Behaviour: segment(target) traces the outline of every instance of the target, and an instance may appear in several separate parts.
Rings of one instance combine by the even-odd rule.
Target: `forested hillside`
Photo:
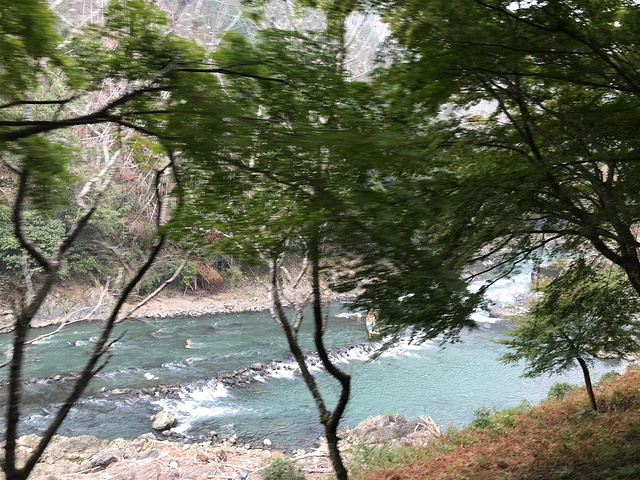
[[[66,146],[76,152],[69,167],[69,174],[79,179],[89,179],[112,162],[117,162],[117,168],[100,204],[90,222],[70,249],[60,274],[73,285],[89,284],[115,292],[144,259],[149,247],[147,240],[153,233],[157,206],[154,202],[153,171],[158,160],[158,146],[155,140],[124,131],[111,124],[87,125],[66,130],[60,138]],[[167,13],[169,21],[167,32],[191,39],[206,50],[216,50],[226,32],[233,31],[253,39],[259,28],[303,29],[321,27],[324,23],[323,14],[309,10],[302,15],[292,2],[274,2],[266,7],[261,18],[256,21],[242,11],[239,1],[200,0],[192,2],[160,1],[157,5]],[[136,290],[139,295],[146,296],[181,269],[171,287],[186,293],[217,287],[223,283],[234,286],[250,273],[231,255],[199,253],[186,244],[174,243],[166,248]],[[13,234],[10,222],[11,207],[15,194],[15,184],[7,166],[3,165],[0,174],[3,187],[0,232],[0,266],[4,291],[10,292],[18,285],[31,290],[31,278],[38,275],[39,267],[28,260]],[[349,57],[345,60],[354,78],[366,78],[373,67],[373,60],[386,33],[386,28],[372,17],[361,15],[352,17],[349,22]],[[25,231],[46,254],[50,253],[76,215],[75,207],[69,203],[79,192],[83,185],[69,182],[64,207],[44,217],[36,212],[26,211],[24,217]],[[121,95],[128,88],[125,80],[112,79],[102,83],[90,93],[62,105],[29,105],[24,113],[35,120],[51,117],[65,118],[100,109]],[[84,27],[104,24],[104,11],[107,1],[50,1],[50,7],[60,20],[56,28],[65,43]],[[61,98],[74,96],[74,90],[56,74],[46,75],[33,95],[34,100],[54,97]],[[168,180],[163,188],[168,192],[174,184]]]

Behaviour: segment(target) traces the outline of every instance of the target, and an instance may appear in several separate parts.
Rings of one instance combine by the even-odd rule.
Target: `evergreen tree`
[[[577,362],[582,369],[591,407],[597,411],[597,405],[592,386],[588,367],[602,353],[623,355],[637,352],[640,347],[640,339],[636,336],[640,323],[635,314],[640,310],[640,300],[618,268],[611,266],[596,270],[583,260],[578,260],[565,272],[545,288],[542,297],[523,318],[516,320],[519,326],[507,332],[511,339],[499,341],[513,351],[502,356],[501,360],[506,363],[516,363],[525,359],[526,365],[525,376],[534,377],[544,374],[560,373],[574,367]]]

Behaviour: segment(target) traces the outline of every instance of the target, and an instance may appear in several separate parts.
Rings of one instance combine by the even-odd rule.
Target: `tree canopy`
[[[417,137],[437,139],[424,147],[420,161],[425,173],[415,192],[427,202],[443,205],[437,221],[440,229],[431,238],[443,246],[443,256],[466,265],[494,258],[496,263],[514,264],[541,246],[562,244],[564,248],[595,251],[623,268],[635,289],[640,292],[640,268],[635,227],[640,214],[638,200],[638,136],[639,36],[640,11],[633,1],[512,2],[497,0],[435,1],[431,2],[405,1],[372,2],[382,11],[398,44],[393,65],[376,79],[379,86],[386,89],[390,108],[406,121]]]

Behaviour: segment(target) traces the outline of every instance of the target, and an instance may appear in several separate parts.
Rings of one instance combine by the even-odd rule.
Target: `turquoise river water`
[[[150,431],[150,416],[165,407],[179,417],[178,431],[191,438],[199,438],[211,429],[226,434],[237,433],[241,442],[260,443],[266,437],[289,448],[310,446],[322,432],[312,399],[299,375],[286,367],[293,365],[283,334],[266,312],[195,318],[131,321],[118,327],[118,333],[126,330],[124,337],[115,345],[113,359],[91,384],[87,392],[58,432],[64,435],[90,434],[105,438],[132,438]],[[504,366],[496,360],[507,348],[492,341],[501,338],[511,322],[490,320],[485,313],[477,313],[478,329],[462,332],[462,342],[442,347],[436,341],[413,346],[406,339],[373,360],[367,348],[355,348],[332,354],[333,359],[353,376],[352,396],[342,424],[353,427],[370,415],[405,412],[409,417],[428,415],[442,425],[464,425],[473,419],[475,410],[484,405],[497,408],[515,406],[525,400],[535,404],[545,397],[550,386],[558,380],[582,384],[581,374],[577,369],[561,376],[522,379],[523,366]],[[24,419],[19,433],[36,433],[42,430],[59,404],[71,382],[45,382],[44,378],[78,371],[98,333],[99,324],[78,324],[28,347],[25,377],[34,380],[25,387]],[[364,321],[347,318],[341,305],[332,305],[325,342],[333,349],[367,342]],[[216,375],[258,362],[267,363],[277,360],[282,367],[246,386],[225,387],[215,379]],[[107,396],[101,388],[150,387],[179,381],[184,387],[174,399],[157,396]],[[529,272],[496,284],[490,295],[496,304],[504,305],[527,289]],[[314,368],[322,390],[331,399],[337,398],[338,386],[324,371]],[[621,360],[598,361],[594,369],[595,378],[612,369],[623,370],[627,364]],[[301,335],[306,351],[313,352],[309,320]],[[0,352],[7,351],[11,335],[1,335]],[[0,405],[5,405],[6,387],[0,387]],[[47,328],[31,331],[33,336],[45,333]],[[0,371],[0,380],[6,378],[6,368]]]

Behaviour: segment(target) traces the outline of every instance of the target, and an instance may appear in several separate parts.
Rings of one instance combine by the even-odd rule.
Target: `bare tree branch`
[[[121,322],[127,319],[130,319],[134,313],[156,296],[165,288],[173,282],[178,276],[181,272],[185,266],[188,260],[187,255],[183,260],[171,277],[164,282],[155,290],[136,305],[119,319],[118,322]]]
[[[100,186],[91,206],[86,207],[84,214],[74,223],[60,243],[56,247],[55,261],[48,262],[43,284],[38,290],[34,299],[24,307],[17,317],[15,327],[13,347],[13,356],[10,364],[7,424],[5,438],[5,459],[3,467],[8,478],[23,480],[27,478],[54,435],[90,381],[107,363],[111,354],[111,347],[116,340],[108,341],[123,306],[128,296],[149,269],[157,257],[165,242],[167,236],[161,235],[145,262],[139,269],[137,273],[127,284],[117,301],[108,318],[84,368],[74,386],[44,433],[38,445],[29,457],[24,467],[16,468],[16,440],[20,418],[22,387],[22,368],[27,331],[31,320],[50,291],[58,273],[63,255],[85,226],[96,209],[101,197],[109,182],[105,180]],[[22,212],[27,176],[24,172],[20,177],[22,186],[15,205],[14,222],[18,233],[22,233]],[[171,154],[169,164],[157,173],[155,185],[157,202],[162,202],[159,188],[160,184],[158,179],[174,162]],[[163,210],[158,207],[158,217]],[[160,218],[155,221],[159,226]]]
[[[108,291],[109,286],[109,282],[108,280],[101,293],[96,305],[89,307],[84,307],[73,311],[67,314],[64,320],[60,323],[56,329],[48,333],[39,336],[24,342],[25,346],[36,343],[41,340],[57,334],[59,332],[65,327],[69,325],[90,319],[93,315],[101,306]],[[74,320],[68,320],[81,311],[90,309],[90,312],[78,319]],[[1,369],[10,364],[11,360],[8,360],[0,365]],[[8,351],[7,356],[10,356]]]
[[[18,100],[7,103],[6,104],[0,105],[0,109],[4,109],[24,105],[63,105],[72,101],[79,97],[78,95],[74,95],[68,98],[57,100]]]

